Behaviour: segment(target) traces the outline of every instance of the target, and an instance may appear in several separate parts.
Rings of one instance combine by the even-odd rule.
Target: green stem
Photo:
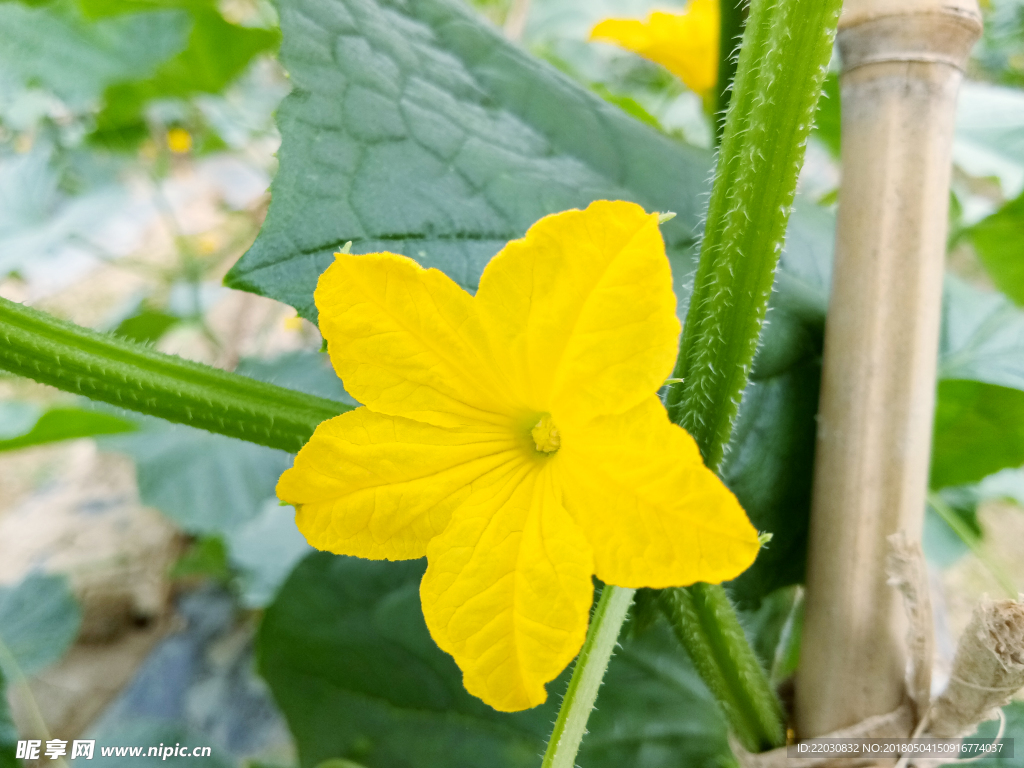
[[[758,342],[782,247],[806,144],[830,56],[841,0],[756,0],[752,5],[745,29],[732,96],[728,110],[700,256],[674,377],[683,380],[671,386],[666,400],[671,416],[694,436],[709,467],[717,468],[722,461]]]
[[[717,471],[721,465],[757,347],[794,197],[807,139],[830,57],[842,0],[756,0],[751,4],[726,119],[700,257],[674,377],[681,381],[670,386],[666,401],[670,416],[696,439],[708,467]],[[661,605],[712,693],[719,699],[734,731],[747,749],[756,751],[783,744],[782,711],[766,677],[743,634],[724,589],[701,584],[685,589],[666,590]]]
[[[158,352],[143,346],[67,323],[45,313],[0,298],[0,369],[64,390],[127,409],[290,452],[297,452],[308,440],[319,423],[351,408],[347,405],[269,384]]]
[[[542,768],[573,768],[581,741],[600,686],[634,595],[634,589],[606,585],[603,589],[588,630],[587,636],[576,663],[542,762]]]
[[[721,0],[720,13],[719,60],[714,109],[715,134],[716,142],[720,142],[724,132],[727,109],[738,63],[737,50],[743,30],[747,4],[745,0]]]
[[[725,590],[719,585],[697,584],[690,588],[660,591],[661,606],[680,642],[688,651],[698,672],[722,707],[739,741],[750,752],[760,752],[784,743],[783,714],[769,681],[748,642]]]
[[[942,498],[937,492],[932,491],[927,494],[927,502],[972,552],[995,579],[1008,597],[1016,599],[1019,593],[1010,575],[997,561],[993,559],[978,536]]]

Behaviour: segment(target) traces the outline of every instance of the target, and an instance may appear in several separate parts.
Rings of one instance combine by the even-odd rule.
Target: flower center
[[[561,442],[561,438],[560,433],[549,414],[544,414],[532,429],[531,434],[535,443],[537,450],[546,454],[551,454],[559,450]]]

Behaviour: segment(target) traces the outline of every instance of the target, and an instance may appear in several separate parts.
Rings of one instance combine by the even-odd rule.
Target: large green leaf
[[[14,586],[0,588],[0,668],[7,679],[32,674],[55,662],[65,653],[77,636],[81,620],[81,610],[64,576],[32,574]]]
[[[968,230],[968,235],[976,251],[998,288],[1019,305],[1024,305],[1024,194],[1009,203]]]
[[[266,614],[257,642],[260,667],[293,730],[303,766],[314,766],[330,758],[346,758],[370,768],[526,768],[538,765],[566,676],[549,685],[552,694],[546,704],[528,712],[499,714],[465,692],[455,663],[436,647],[428,634],[419,605],[418,588],[423,562],[370,562],[316,552],[296,569]],[[666,768],[715,766],[727,756],[725,726],[714,703],[662,624],[625,643],[612,662],[579,759],[582,768]]]
[[[228,275],[227,284],[289,302],[304,316],[315,320],[312,294],[317,278],[344,242],[352,240],[354,252],[397,251],[444,270],[467,289],[473,290],[483,266],[508,240],[518,237],[541,216],[604,198],[633,199],[652,210],[673,210],[679,215],[663,229],[674,255],[682,258],[693,239],[711,160],[707,153],[677,144],[576,85],[550,67],[528,56],[464,9],[447,0],[285,0],[279,5],[284,41],[280,55],[295,87],[277,115],[282,134],[281,163],[267,220],[255,244]]]

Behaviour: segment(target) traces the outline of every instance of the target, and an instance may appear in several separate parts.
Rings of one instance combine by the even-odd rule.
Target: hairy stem
[[[301,393],[161,353],[125,340],[77,326],[23,305],[0,299],[0,369],[64,390],[127,409],[290,452],[298,452],[319,423],[351,408],[345,404]]]
[[[737,68],[737,51],[742,33],[746,14],[747,4],[745,0],[720,0],[720,27],[718,76],[715,94],[714,116],[716,141],[720,141],[724,132],[725,122],[731,91]]]
[[[757,0],[750,7],[710,201],[700,258],[674,376],[682,381],[670,387],[667,402],[671,416],[694,436],[709,467],[717,468],[722,461],[755,352],[784,239],[807,138],[830,57],[841,0]]]
[[[681,381],[671,386],[665,401],[672,418],[694,436],[709,467],[717,471],[724,457],[755,353],[784,239],[805,147],[831,53],[841,0],[755,0],[750,7],[724,130],[699,263],[674,376]],[[661,605],[707,685],[719,700],[738,738],[747,750],[758,751],[783,744],[782,710],[743,632],[723,587],[699,584],[689,588],[665,590]],[[736,11],[731,0],[723,2],[723,15]]]
[[[690,588],[664,590],[659,593],[661,605],[677,637],[689,653],[698,672],[721,706],[737,737],[746,749],[753,752],[763,751],[784,743],[782,709],[760,664],[749,644],[727,595],[720,585],[697,584]]]
[[[587,636],[576,663],[542,762],[542,768],[573,768],[581,741],[600,686],[634,595],[634,589],[606,585],[603,589],[588,630]]]

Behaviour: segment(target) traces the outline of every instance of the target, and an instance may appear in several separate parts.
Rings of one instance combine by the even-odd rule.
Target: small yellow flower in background
[[[191,150],[193,142],[191,134],[186,130],[179,127],[171,128],[167,133],[167,145],[171,152],[178,154],[184,154]]]
[[[545,702],[547,684],[577,655],[586,634],[593,592],[592,576],[623,587],[662,587],[729,580],[751,565],[759,548],[758,536],[731,492],[704,466],[695,441],[669,418],[656,392],[673,369],[680,331],[670,269],[657,217],[628,202],[597,201],[587,208],[544,217],[520,240],[511,242],[486,266],[474,297],[441,272],[395,254],[339,255],[319,279],[315,299],[333,367],[362,407],[322,423],[277,485],[279,499],[297,508],[297,524],[313,547],[373,559],[429,559],[420,592],[426,622],[436,643],[456,659],[467,690],[500,711],[522,710]]]
[[[298,314],[290,316],[287,316],[283,319],[282,324],[285,329],[289,331],[296,332],[301,331],[303,327],[303,320]]]
[[[719,0],[692,0],[682,13],[652,12],[646,21],[631,19],[605,19],[593,28],[590,39],[613,42],[665,67],[683,81],[690,89],[703,97],[708,95],[716,85],[719,56],[720,16]]]

